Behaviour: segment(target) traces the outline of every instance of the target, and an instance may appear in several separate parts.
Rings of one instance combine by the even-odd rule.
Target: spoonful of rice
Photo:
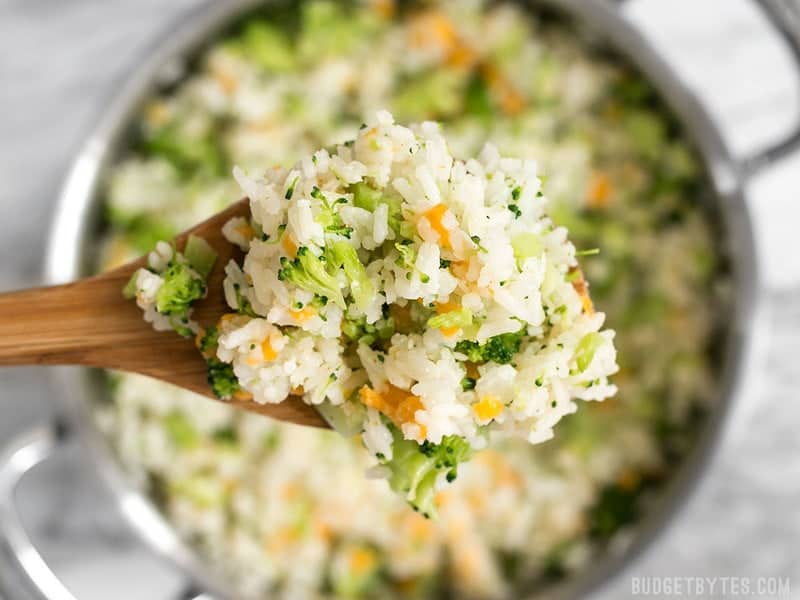
[[[521,436],[535,444],[549,439],[558,420],[577,409],[576,400],[601,401],[616,393],[608,377],[617,370],[612,331],[602,329],[604,315],[595,311],[566,229],[555,226],[546,213],[546,199],[533,161],[502,157],[490,144],[473,160],[453,159],[438,125],[430,122],[408,128],[398,125],[383,111],[350,142],[313,154],[289,169],[275,168],[259,173],[233,172],[246,198],[168,243],[161,241],[147,257],[100,276],[57,287],[0,295],[0,365],[80,365],[141,373],[260,414],[305,425],[331,426],[345,435],[359,435],[376,461],[375,471],[424,515],[434,514],[433,492],[456,477],[458,464],[499,436]]]

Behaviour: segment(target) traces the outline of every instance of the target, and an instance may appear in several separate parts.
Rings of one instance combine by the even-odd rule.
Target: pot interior
[[[310,150],[348,139],[370,108],[390,107],[400,121],[440,120],[466,156],[490,138],[508,153],[540,158],[555,221],[568,227],[579,248],[600,248],[600,255],[583,260],[595,302],[618,332],[620,397],[602,405],[585,405],[558,426],[556,439],[533,448],[512,444],[502,453],[487,453],[467,472],[440,524],[426,522],[360,475],[367,464],[355,445],[334,437],[239,414],[137,376],[93,373],[90,410],[111,451],[134,487],[148,496],[187,545],[220,573],[234,595],[293,594],[301,562],[310,586],[335,595],[377,596],[520,593],[533,594],[555,589],[569,596],[604,578],[654,534],[708,452],[723,416],[733,366],[732,329],[741,321],[733,292],[741,267],[731,252],[730,206],[722,205],[704,160],[718,143],[700,112],[702,139],[692,138],[663,97],[666,68],[642,45],[641,54],[659,67],[652,82],[608,43],[612,23],[616,40],[640,40],[606,8],[585,8],[583,3],[494,3],[478,10],[469,2],[418,4],[375,1],[364,7],[308,1],[232,6],[188,24],[178,46],[156,55],[163,68],[146,68],[103,131],[108,148],[100,158],[83,258],[90,269],[102,269],[140,253],[241,196],[228,173],[233,163],[253,168],[290,162]],[[496,67],[514,75],[499,85],[466,64],[449,64],[424,45],[446,44],[452,35],[466,36]],[[598,9],[603,19],[585,23]]]

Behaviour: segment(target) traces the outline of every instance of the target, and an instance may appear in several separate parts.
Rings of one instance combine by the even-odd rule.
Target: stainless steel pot
[[[746,160],[733,157],[705,109],[646,39],[624,18],[619,0],[541,0],[577,19],[633,63],[648,77],[683,124],[702,155],[716,193],[716,207],[729,241],[728,250],[735,286],[735,301],[723,360],[721,384],[715,408],[697,442],[629,544],[610,553],[575,579],[545,592],[547,597],[569,598],[582,596],[619,572],[654,539],[685,500],[707,466],[735,410],[741,413],[761,351],[764,313],[751,223],[745,201],[746,183],[761,170],[800,147],[800,128]],[[52,455],[67,438],[78,436],[112,491],[120,509],[140,536],[184,574],[187,582],[188,598],[229,598],[223,582],[196,559],[149,500],[127,480],[91,417],[91,405],[109,391],[88,370],[62,369],[57,371],[63,417],[58,423],[43,425],[20,436],[6,448],[0,460],[0,533],[36,594],[48,600],[74,600],[35,548],[20,521],[14,499],[14,492],[25,473]],[[210,3],[186,18],[184,24],[150,52],[147,60],[125,83],[74,165],[58,205],[47,266],[48,283],[66,282],[87,274],[99,217],[98,190],[102,174],[126,142],[131,124],[141,104],[159,83],[177,75],[184,60],[196,54],[214,35],[260,0],[229,0],[223,3]],[[800,7],[789,0],[756,0],[787,44],[800,64]]]

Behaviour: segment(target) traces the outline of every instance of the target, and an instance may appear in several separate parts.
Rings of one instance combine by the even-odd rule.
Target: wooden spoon
[[[147,375],[217,400],[207,382],[206,364],[192,340],[179,337],[173,332],[156,332],[143,319],[141,311],[134,302],[123,299],[122,290],[135,271],[145,265],[145,257],[107,273],[65,285],[0,294],[0,366],[43,365],[76,365],[110,369]],[[177,248],[182,249],[190,233],[201,236],[217,251],[218,257],[208,281],[208,296],[196,304],[193,318],[205,327],[214,325],[224,313],[229,312],[223,293],[224,268],[231,258],[241,257],[241,252],[222,236],[222,227],[231,217],[250,215],[249,200],[245,198],[219,214],[178,236],[175,241]],[[317,411],[294,395],[280,404],[260,404],[250,400],[231,400],[224,403],[277,419],[304,425],[329,427]]]

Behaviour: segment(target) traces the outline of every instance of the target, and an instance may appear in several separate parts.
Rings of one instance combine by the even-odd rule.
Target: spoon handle
[[[153,343],[151,332],[143,325],[141,314],[133,303],[125,302],[120,292],[131,272],[125,269],[102,276],[54,287],[27,290],[0,295],[0,365],[53,365],[122,366],[116,357],[129,343],[140,347],[142,343]]]
[[[136,265],[130,265],[110,273],[64,285],[0,294],[0,366],[47,365],[76,365],[111,369],[147,375],[214,399],[207,382],[207,366],[191,340],[179,337],[173,332],[155,332],[142,318],[142,313],[134,302],[125,300],[120,293]],[[281,420],[324,428],[327,424],[314,409],[297,398],[291,398],[280,404],[258,404],[247,398],[235,398],[225,402],[233,406]]]

